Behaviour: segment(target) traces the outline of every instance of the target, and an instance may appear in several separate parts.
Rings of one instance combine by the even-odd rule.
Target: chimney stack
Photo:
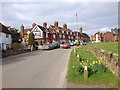
[[[80,29],[80,33],[82,33],[83,29],[82,31],[82,26]]]
[[[56,27],[58,27],[58,22],[56,20],[54,23],[55,28]]]
[[[33,29],[34,27],[36,24],[37,23],[33,23],[32,26]]]
[[[64,24],[63,27],[65,29],[67,29],[67,24]]]
[[[21,33],[20,33],[22,38],[24,38],[24,28],[23,23],[20,28],[21,29]]]
[[[47,28],[47,23],[45,21],[43,24],[44,28]]]

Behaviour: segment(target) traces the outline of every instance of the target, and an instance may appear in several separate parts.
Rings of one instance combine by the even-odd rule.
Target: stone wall
[[[89,46],[89,50],[93,53],[94,57],[95,55],[96,57],[97,58],[104,64],[108,67],[108,69],[112,71],[114,75],[115,73],[116,76],[120,76],[118,74],[118,70],[120,69],[118,69],[120,66],[120,62],[119,64],[120,60],[118,56],[119,56],[119,55],[115,53],[109,52],[105,51],[107,50],[100,49],[97,47],[93,46]]]

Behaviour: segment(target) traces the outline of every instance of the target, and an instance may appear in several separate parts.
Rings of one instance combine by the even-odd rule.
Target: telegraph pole
[[[77,45],[78,43],[78,23],[77,12],[76,15],[76,23],[77,35]]]

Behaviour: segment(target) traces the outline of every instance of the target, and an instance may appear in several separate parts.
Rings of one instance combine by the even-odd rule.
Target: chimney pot
[[[63,27],[65,29],[67,29],[67,24],[64,24]]]
[[[55,28],[56,27],[58,27],[58,22],[56,20],[54,23]]]
[[[80,29],[80,33],[82,33],[82,26]]]
[[[44,28],[47,28],[47,23],[45,21],[43,24]]]

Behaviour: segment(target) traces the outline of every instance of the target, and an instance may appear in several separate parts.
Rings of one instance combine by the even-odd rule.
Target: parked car
[[[43,50],[50,50],[54,48],[52,43],[49,44],[47,43],[43,45]]]
[[[70,44],[69,43],[65,43],[60,46],[65,49],[70,48]]]
[[[74,46],[74,43],[72,42],[70,42],[70,46]]]
[[[86,45],[88,43],[84,42],[83,41],[83,45]]]
[[[60,43],[58,42],[54,42],[52,43],[54,47],[55,48],[60,48]]]

